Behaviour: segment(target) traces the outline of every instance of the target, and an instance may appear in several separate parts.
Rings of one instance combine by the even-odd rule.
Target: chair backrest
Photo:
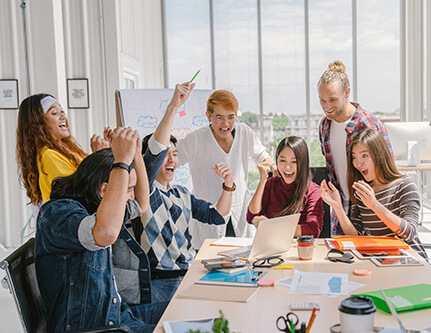
[[[16,250],[0,263],[0,267],[6,271],[6,280],[9,288],[15,300],[25,332],[33,333],[46,332],[46,321],[42,304],[41,296],[37,282],[34,261],[34,238],[32,238]]]
[[[323,225],[319,238],[329,238],[331,234],[330,221],[330,207],[324,201],[323,204],[324,210]],[[326,167],[312,167],[311,169],[312,177],[312,181],[319,185],[324,180],[328,180]]]

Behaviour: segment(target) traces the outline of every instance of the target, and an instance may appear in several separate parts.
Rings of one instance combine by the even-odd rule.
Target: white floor
[[[0,286],[0,333],[19,333],[24,332],[18,314],[13,298],[9,291]],[[431,244],[431,210],[425,209],[423,223],[420,227],[419,236],[423,243]],[[12,250],[8,249],[5,251],[0,247],[0,261],[6,257]],[[0,279],[3,279],[4,271],[0,270]],[[427,250],[428,255],[431,259],[431,248]]]

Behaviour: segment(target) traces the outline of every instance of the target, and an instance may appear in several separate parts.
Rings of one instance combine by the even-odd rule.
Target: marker
[[[190,81],[191,84],[193,81],[199,73],[201,69],[199,69]]]
[[[314,321],[316,316],[316,312],[317,308],[315,307],[314,307],[311,315],[310,318],[309,322],[306,329],[306,333],[310,332],[311,328],[312,325]]]

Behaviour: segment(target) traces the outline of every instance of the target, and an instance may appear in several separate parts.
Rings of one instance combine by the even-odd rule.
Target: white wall
[[[19,79],[19,101],[32,94],[46,92],[55,95],[66,110],[67,103],[66,78],[87,78],[89,82],[90,109],[69,109],[68,114],[72,132],[85,151],[89,152],[89,139],[93,133],[102,133],[105,125],[116,126],[116,119],[114,92],[123,87],[123,69],[134,71],[139,78],[137,88],[156,87],[163,87],[162,62],[163,58],[160,1],[118,0],[34,0],[26,2],[26,17],[29,57],[29,82],[26,71],[23,22],[20,2],[16,0],[1,0],[0,8],[0,79]],[[15,153],[17,118],[18,110],[0,110],[0,243],[8,247],[20,245],[20,232],[32,213],[26,205],[28,200],[18,181]]]

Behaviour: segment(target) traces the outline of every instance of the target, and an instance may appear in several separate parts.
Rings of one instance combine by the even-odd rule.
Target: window
[[[211,58],[209,12],[209,5],[208,1],[183,0],[170,0],[166,1],[165,12],[166,19],[167,53],[168,62],[167,67],[169,75],[168,81],[169,87],[173,88],[176,83],[183,82],[191,79],[199,68],[201,71],[195,80],[199,85],[200,89],[211,89]]]
[[[357,45],[358,69],[357,77],[358,87],[358,100],[365,109],[384,120],[387,119],[400,120],[400,46],[400,5],[399,1],[389,0],[382,0],[378,1],[368,0],[361,0],[357,2],[357,15],[358,47]]]
[[[215,0],[211,1],[175,0],[166,0],[166,14],[169,87],[190,78],[197,67],[204,69],[200,74],[199,88],[231,89],[240,102],[241,119],[254,129],[268,148],[272,155],[279,139],[287,135],[297,135],[306,138],[311,152],[312,166],[324,166],[324,159],[321,154],[317,128],[323,115],[318,99],[317,82],[331,61],[340,60],[345,64],[352,88],[351,101],[357,101],[367,110],[382,118],[399,118],[400,100],[400,46],[400,0],[383,0],[379,1],[365,0],[307,0]],[[214,49],[211,51],[211,39],[214,35]],[[211,65],[214,69],[214,78],[211,77]],[[213,20],[213,29],[211,25],[211,15]]]

